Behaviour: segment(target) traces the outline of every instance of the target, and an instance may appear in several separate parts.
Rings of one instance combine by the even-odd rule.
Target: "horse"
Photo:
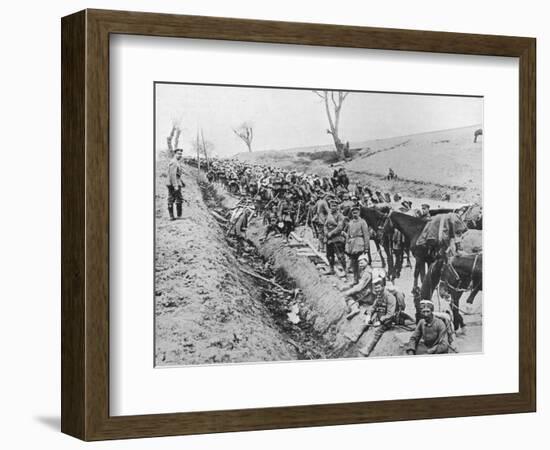
[[[430,209],[430,216],[432,217],[441,214],[452,213],[456,213],[460,219],[464,222],[469,229],[482,230],[482,209],[480,205],[476,204],[472,204],[470,205],[465,205],[459,208],[454,209],[452,208],[442,208]]]
[[[453,322],[455,331],[464,326],[464,321],[459,308],[459,302],[464,292],[470,290],[470,293],[466,301],[467,304],[472,304],[478,292],[482,290],[482,253],[473,253],[465,255],[457,255],[450,258],[441,258],[435,261],[430,267],[420,289],[420,298],[428,300],[432,298],[433,293],[440,283],[444,286],[451,296],[451,307],[453,314]],[[417,320],[419,316],[418,306],[415,301],[415,306],[417,306]]]
[[[482,230],[482,207],[476,203],[471,205],[467,205],[461,208],[458,212],[460,217],[464,222],[469,229]]]
[[[420,276],[422,282],[424,278],[426,270],[425,265],[433,262],[433,258],[429,249],[425,246],[417,246],[416,242],[427,223],[425,219],[416,217],[403,213],[395,211],[391,211],[387,216],[386,220],[383,227],[383,233],[385,237],[389,237],[393,235],[394,229],[398,229],[405,237],[409,243],[410,249],[415,259],[414,281],[413,288],[418,285],[418,277]]]

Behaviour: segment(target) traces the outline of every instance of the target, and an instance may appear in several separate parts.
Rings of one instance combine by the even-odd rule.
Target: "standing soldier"
[[[291,194],[286,194],[282,201],[280,202],[278,211],[278,215],[279,221],[283,223],[282,231],[285,236],[287,242],[288,242],[290,233],[294,230],[295,224],[293,216],[294,212],[294,206]]]
[[[317,232],[319,243],[319,250],[324,251],[325,242],[324,227],[327,218],[330,213],[330,209],[328,203],[328,193],[321,193],[317,201],[316,206],[316,213],[314,222]]]
[[[344,278],[346,275],[346,261],[344,252],[345,238],[344,232],[345,220],[337,201],[334,200],[330,202],[330,213],[327,217],[324,226],[324,233],[326,241],[326,254],[330,267],[330,273],[334,274],[335,257],[337,257],[341,264],[344,272]]]
[[[359,269],[359,257],[366,252],[370,244],[370,234],[367,223],[359,215],[360,211],[359,207],[353,206],[351,210],[352,216],[348,226],[348,239],[346,245],[346,253],[349,255],[354,277],[354,284],[358,283],[360,278]]]
[[[338,177],[338,181],[339,185],[343,187],[347,192],[349,184],[349,179],[344,168],[343,167],[339,169],[337,177]]]
[[[173,207],[175,202],[177,211],[177,216],[179,219],[182,215],[182,203],[183,201],[181,188],[186,186],[185,185],[181,178],[182,173],[181,162],[183,151],[180,147],[174,151],[174,156],[170,161],[168,165],[167,181],[168,195],[168,210],[171,221],[175,220]]]

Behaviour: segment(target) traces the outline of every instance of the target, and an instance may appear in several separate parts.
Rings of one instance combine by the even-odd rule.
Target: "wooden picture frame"
[[[86,440],[113,439],[316,426],[526,412],[536,411],[536,131],[535,113],[536,43],[534,38],[513,37],[298,23],[99,10],[87,10],[62,18],[62,388],[62,432]],[[517,393],[281,407],[235,410],[128,416],[109,416],[109,35],[118,34],[140,35],[375,49],[513,57],[519,58],[519,150],[520,179],[519,228],[519,389]]]

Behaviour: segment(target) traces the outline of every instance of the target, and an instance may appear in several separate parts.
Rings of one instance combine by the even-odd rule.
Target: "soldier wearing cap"
[[[330,208],[330,213],[325,220],[324,229],[324,233],[326,241],[326,254],[330,267],[330,273],[333,274],[334,272],[335,257],[337,257],[342,266],[345,274],[346,270],[346,261],[344,251],[345,237],[343,233],[345,224],[345,219],[341,211],[337,201],[334,200],[329,202]]]
[[[183,201],[181,188],[186,186],[185,185],[181,178],[183,172],[182,171],[181,162],[183,151],[180,147],[174,151],[174,155],[168,164],[167,177],[168,201],[168,209],[170,220],[175,220],[174,213],[174,204],[176,205],[177,215],[179,219],[182,215],[182,203]]]
[[[421,218],[428,220],[431,218],[430,213],[430,207],[428,204],[424,203],[421,206],[421,210],[419,216]]]
[[[352,217],[348,225],[348,238],[346,244],[346,253],[349,255],[354,277],[354,284],[358,283],[360,278],[359,267],[359,257],[366,252],[370,244],[370,232],[366,221],[360,217],[360,208],[354,205],[351,209]]]
[[[427,354],[439,354],[448,353],[449,349],[449,340],[448,329],[443,320],[434,315],[434,304],[429,300],[421,300],[420,305],[421,313],[423,317],[418,323],[415,330],[412,334],[408,344],[406,352],[410,355],[416,354],[417,347],[421,339],[422,339],[427,348]]]
[[[352,200],[351,199],[351,195],[346,191],[342,191],[342,200],[341,207],[343,211],[350,210],[350,209],[354,204]]]
[[[279,222],[283,223],[282,231],[285,236],[286,241],[288,241],[290,233],[293,231],[295,226],[293,217],[294,213],[294,205],[292,201],[292,195],[289,193],[287,193],[279,204],[278,211],[278,216]]]
[[[330,213],[330,210],[328,202],[328,193],[322,192],[321,193],[316,203],[316,208],[314,217],[313,222],[314,227],[318,236],[319,242],[319,250],[323,251],[325,243],[324,230],[324,226],[327,218]]]

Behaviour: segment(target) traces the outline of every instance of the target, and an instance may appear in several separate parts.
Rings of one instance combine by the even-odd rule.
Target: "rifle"
[[[264,208],[264,211],[267,210],[268,206],[274,201],[278,198],[279,194],[275,194],[277,195],[269,201]]]

